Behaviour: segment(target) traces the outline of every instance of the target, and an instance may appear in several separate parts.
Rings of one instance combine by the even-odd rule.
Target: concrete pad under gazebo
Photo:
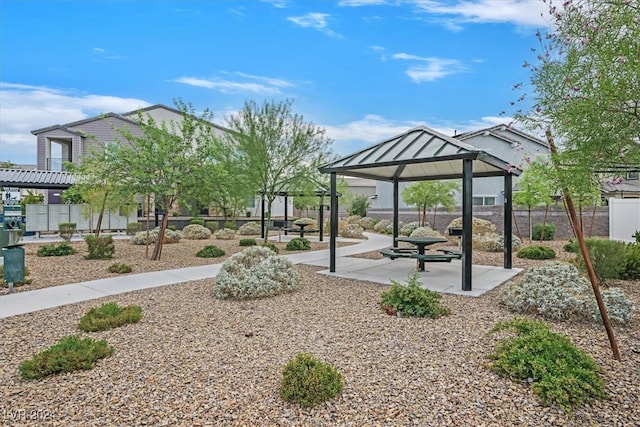
[[[397,247],[398,228],[399,182],[409,182],[427,180],[458,179],[462,178],[463,211],[462,222],[462,290],[472,292],[472,191],[474,178],[503,176],[504,183],[504,269],[512,269],[512,176],[520,175],[521,171],[504,160],[480,150],[470,145],[426,127],[419,126],[367,148],[334,161],[319,168],[321,172],[330,174],[330,250],[329,271],[333,273],[336,269],[336,242],[338,218],[338,200],[336,192],[337,174],[342,175],[393,182],[393,245]]]

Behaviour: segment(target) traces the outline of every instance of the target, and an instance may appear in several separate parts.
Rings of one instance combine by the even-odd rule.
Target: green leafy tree
[[[422,181],[406,187],[402,191],[402,197],[404,202],[408,205],[415,205],[418,212],[418,220],[423,227],[427,224],[427,210],[434,209],[432,226],[435,226],[437,212],[437,208],[441,207],[447,211],[452,211],[456,205],[455,192],[460,190],[460,184],[454,181]]]
[[[13,168],[16,166],[15,163],[14,163],[10,161],[0,161],[0,168],[4,168],[9,169]]]
[[[533,91],[533,108],[523,116],[545,131],[552,153],[552,161],[565,201],[609,339],[615,360],[620,358],[617,342],[598,285],[575,209],[572,183],[588,181],[598,171],[619,165],[621,159],[636,165],[640,163],[640,57],[640,2],[624,0],[565,0],[560,7],[548,0],[552,19],[551,33],[539,34],[540,44],[536,65],[524,64],[530,68]]]
[[[26,213],[26,205],[31,204],[43,204],[44,202],[44,195],[42,194],[38,194],[31,192],[33,191],[28,191],[26,196],[23,197],[20,202],[22,210],[22,214],[25,215]]]
[[[256,191],[265,198],[267,206],[267,224],[270,223],[273,202],[279,193],[301,187],[314,175],[314,171],[327,159],[331,140],[326,137],[324,129],[304,120],[302,116],[292,112],[292,101],[288,100],[282,102],[264,102],[261,106],[253,101],[246,101],[242,110],[227,119],[227,127],[233,131],[225,135],[225,142],[235,149],[244,167],[244,172]],[[265,242],[269,234],[265,233]]]
[[[349,212],[350,215],[357,215],[361,217],[367,217],[367,211],[370,207],[370,203],[369,198],[365,195],[358,195],[353,198]]]
[[[553,202],[554,187],[549,163],[541,158],[537,158],[529,163],[517,185],[519,189],[513,195],[513,203],[517,206],[523,206],[527,208],[528,216],[528,226],[530,241],[532,234],[532,225],[531,214],[532,208],[545,204],[545,220],[542,224],[546,223],[546,216],[549,205]]]

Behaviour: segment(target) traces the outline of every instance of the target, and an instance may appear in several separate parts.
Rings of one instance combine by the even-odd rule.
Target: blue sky
[[[294,99],[293,111],[327,130],[335,153],[345,155],[421,124],[449,134],[510,122],[511,103],[518,95],[512,85],[529,79],[523,61],[532,61],[531,48],[537,47],[536,29],[545,30],[546,20],[541,16],[546,9],[542,0],[359,0],[147,1],[1,0],[0,5],[0,160],[23,164],[36,164],[36,141],[29,131],[55,124],[62,124],[108,112],[121,113],[157,103],[171,106],[177,97],[199,109],[210,108],[220,125],[249,98],[257,101]]]

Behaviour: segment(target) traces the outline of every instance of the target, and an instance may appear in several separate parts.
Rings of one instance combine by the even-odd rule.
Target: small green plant
[[[65,241],[58,244],[46,244],[39,247],[36,253],[37,256],[45,257],[52,256],[66,256],[74,254],[78,251]]]
[[[225,228],[230,229],[235,231],[238,228],[235,222],[236,221],[226,221],[223,228]]]
[[[198,257],[207,258],[214,258],[221,257],[225,255],[225,251],[222,249],[214,245],[207,245],[196,253],[197,258]]]
[[[625,266],[623,271],[621,274],[621,278],[625,280],[636,280],[640,279],[640,244],[636,243],[632,244],[628,244],[624,256],[624,264]]]
[[[539,240],[547,241],[554,240],[556,228],[555,224],[549,223],[544,224],[538,223],[533,226],[532,235],[532,240],[541,241]]]
[[[370,202],[369,198],[365,195],[358,195],[353,199],[349,213],[352,216],[367,217],[367,211],[370,206]]]
[[[635,239],[635,243],[637,244],[640,244],[640,230],[636,230],[634,234],[631,236]]]
[[[138,222],[135,222],[127,224],[126,234],[132,236],[141,231],[142,227],[142,224]]]
[[[605,383],[601,374],[601,369],[588,354],[574,346],[568,338],[550,331],[545,323],[522,318],[516,318],[510,321],[496,323],[489,333],[492,334],[503,331],[512,331],[515,336],[502,338],[497,344],[494,353],[489,356],[492,360],[491,369],[499,375],[513,380],[530,382],[533,392],[538,394],[545,404],[556,403],[570,413],[574,407],[605,396]]]
[[[88,247],[88,254],[83,258],[88,259],[111,259],[115,252],[115,247],[112,236],[100,236],[88,235],[84,237]]]
[[[142,314],[141,307],[136,305],[121,307],[116,303],[106,303],[100,306],[92,308],[83,315],[79,322],[78,327],[81,330],[87,332],[101,331],[110,329],[130,323],[137,323],[141,318]]]
[[[205,226],[205,222],[204,218],[196,217],[192,217],[190,220],[190,224],[194,224],[198,225]]]
[[[216,221],[205,221],[205,227],[207,228],[213,233],[218,230],[218,222]]]
[[[105,340],[98,341],[92,338],[83,338],[78,335],[71,335],[63,338],[56,344],[40,353],[34,355],[32,359],[22,362],[19,367],[20,374],[23,379],[38,379],[50,375],[62,372],[71,372],[77,370],[88,370],[93,368],[97,360],[110,356],[114,352],[113,347],[109,346]]]
[[[343,379],[341,374],[333,365],[319,360],[309,353],[299,353],[285,365],[282,371],[282,378],[280,388],[280,396],[285,401],[299,404],[305,407],[313,407],[321,403],[336,397],[342,391],[343,385]]]
[[[109,266],[108,269],[109,272],[112,273],[124,274],[132,272],[132,267],[129,265],[125,263],[114,263]]]
[[[249,238],[244,238],[239,240],[239,245],[244,247],[249,246],[253,246],[257,245],[257,243],[255,239]]]
[[[619,279],[625,270],[625,261],[626,243],[610,240],[591,238],[585,239],[585,242],[594,270],[599,283],[606,283],[607,280],[614,279]],[[580,254],[575,258],[575,263],[581,271],[585,271],[586,269],[583,258]]]
[[[556,257],[555,251],[551,248],[544,246],[537,246],[535,245],[522,248],[516,254],[518,258],[530,259],[539,260],[545,260],[552,259]]]
[[[268,242],[266,243],[262,243],[261,246],[264,247],[271,249],[274,253],[278,254],[279,253],[279,249],[278,248],[275,244]]]
[[[298,238],[294,238],[288,242],[287,242],[286,246],[286,250],[290,251],[294,251],[307,250],[311,249],[311,245],[309,240],[305,238],[304,238],[296,237]]]
[[[577,240],[572,238],[573,239],[569,239],[568,243],[566,243],[563,247],[564,252],[577,253],[579,252],[579,245]]]
[[[449,309],[440,305],[441,296],[439,293],[421,287],[419,282],[417,273],[413,273],[409,278],[406,286],[399,282],[391,280],[392,286],[386,291],[381,294],[380,307],[391,315],[399,315],[405,317],[422,317],[437,318],[449,314]]]
[[[59,234],[61,238],[68,242],[69,241],[70,241],[73,235],[76,231],[77,224],[75,223],[60,223],[58,226],[59,230]]]

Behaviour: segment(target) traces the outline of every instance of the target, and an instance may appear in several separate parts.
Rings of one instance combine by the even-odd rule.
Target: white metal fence
[[[77,223],[77,231],[89,231],[97,227],[98,213],[90,214],[89,205],[53,204],[49,205],[39,204],[32,205],[26,205],[26,231],[37,232],[57,232],[59,223]],[[134,206],[127,210],[122,208],[112,211],[106,210],[104,214],[101,226],[101,230],[126,230],[128,224],[132,222],[137,222],[137,211]]]
[[[609,198],[609,239],[628,242],[634,242],[635,240],[632,236],[636,231],[640,231],[640,199],[619,199]]]

